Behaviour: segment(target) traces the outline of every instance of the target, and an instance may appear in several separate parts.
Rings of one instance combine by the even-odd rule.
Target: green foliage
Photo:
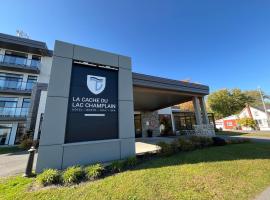
[[[235,114],[239,112],[244,108],[246,103],[252,104],[255,100],[253,98],[247,95],[239,89],[227,90],[229,89],[223,89],[212,93],[208,97],[207,101],[208,105],[210,108],[215,114],[216,118],[221,118]]]
[[[239,120],[239,123],[241,126],[248,127],[255,129],[256,127],[256,121],[250,118],[243,118]]]
[[[214,143],[213,142],[212,138],[200,136],[192,136],[189,138],[190,140],[196,148],[200,148],[210,146]]]
[[[100,164],[97,164],[89,166],[84,169],[85,171],[85,175],[88,180],[92,180],[97,178],[101,176],[102,172],[104,171],[104,167]]]
[[[125,167],[133,167],[137,165],[138,163],[138,161],[135,155],[134,157],[130,157],[128,158],[124,161],[125,163]]]
[[[116,172],[120,172],[124,170],[125,168],[125,162],[123,161],[113,161],[109,167],[110,171],[114,173]]]
[[[169,156],[173,154],[174,153],[175,153],[173,148],[172,145],[165,142],[160,142],[157,144],[160,148],[159,153],[161,156]]]
[[[258,90],[247,90],[249,91],[244,91],[245,95],[246,95],[253,99],[253,102],[250,103],[251,106],[260,107],[262,107],[263,106],[260,93]],[[268,101],[264,102],[267,104],[265,105],[270,105],[270,102]],[[263,93],[262,91],[263,95],[265,95],[264,91]]]
[[[79,166],[73,166],[68,168],[64,171],[64,172],[62,176],[63,182],[68,185],[70,184],[77,183],[78,183],[84,179],[85,175],[84,170]]]
[[[42,172],[42,173],[38,175],[36,180],[37,180],[38,183],[44,186],[55,184],[59,184],[61,181],[61,175],[59,171],[55,169],[47,169]]]
[[[65,199],[95,199],[99,200],[108,199],[165,199],[169,200],[174,199],[234,199],[241,200],[252,199],[262,191],[269,186],[270,180],[270,151],[269,144],[265,143],[245,143],[247,144],[229,145],[220,147],[206,148],[199,151],[188,152],[166,158],[159,158],[144,162],[140,170],[130,171],[93,182],[87,182],[74,187],[68,187],[40,189],[31,188],[34,178],[24,178],[20,176],[12,177],[0,178],[0,199],[10,200],[17,199],[54,199],[58,200]]]
[[[19,146],[20,148],[25,150],[29,150],[33,144],[33,140],[32,139],[29,135],[30,134],[23,134],[21,138]]]
[[[179,150],[186,151],[194,150],[196,148],[196,144],[193,144],[192,141],[191,141],[187,139],[179,138],[178,140],[178,144]]]
[[[226,140],[227,144],[237,144],[248,143],[251,141],[249,139],[243,138],[234,138]]]

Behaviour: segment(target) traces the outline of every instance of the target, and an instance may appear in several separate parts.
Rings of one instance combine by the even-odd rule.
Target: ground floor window
[[[15,144],[19,144],[24,133],[26,133],[26,124],[24,123],[18,123],[18,125],[16,133],[15,142],[14,141]]]
[[[196,124],[195,115],[193,112],[182,112],[180,113],[174,113],[175,127],[176,131],[183,130],[193,130],[193,125],[195,125]]]
[[[8,144],[12,128],[12,124],[0,124],[0,145],[3,145]]]

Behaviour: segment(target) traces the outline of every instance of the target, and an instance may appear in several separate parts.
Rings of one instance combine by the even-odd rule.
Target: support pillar
[[[202,98],[199,98],[201,109],[202,114],[202,118],[203,124],[209,124],[208,114],[207,113],[205,102],[204,97],[200,97]]]
[[[196,125],[200,125],[202,124],[202,120],[201,113],[200,105],[198,97],[193,97],[193,102],[194,110],[196,121]]]

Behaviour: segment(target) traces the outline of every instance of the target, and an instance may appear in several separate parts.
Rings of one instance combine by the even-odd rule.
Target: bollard
[[[36,150],[34,146],[33,146],[28,150],[29,154],[29,155],[26,167],[25,172],[23,176],[24,177],[32,177],[35,175],[32,173],[34,158],[35,152]]]

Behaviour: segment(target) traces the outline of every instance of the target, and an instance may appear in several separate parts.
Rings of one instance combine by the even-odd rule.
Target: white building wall
[[[38,82],[41,83],[49,83],[51,69],[52,63],[52,57],[42,57],[41,60],[40,75],[39,73]]]
[[[254,120],[256,120],[259,126],[260,130],[270,130],[270,127],[267,121],[267,117],[266,113],[260,110],[256,109],[252,107],[250,107],[252,115]]]
[[[37,140],[38,136],[38,135],[40,124],[41,115],[45,112],[45,108],[47,96],[47,91],[41,91],[40,99],[39,104],[38,110],[36,123],[35,125],[34,136],[34,140]]]

